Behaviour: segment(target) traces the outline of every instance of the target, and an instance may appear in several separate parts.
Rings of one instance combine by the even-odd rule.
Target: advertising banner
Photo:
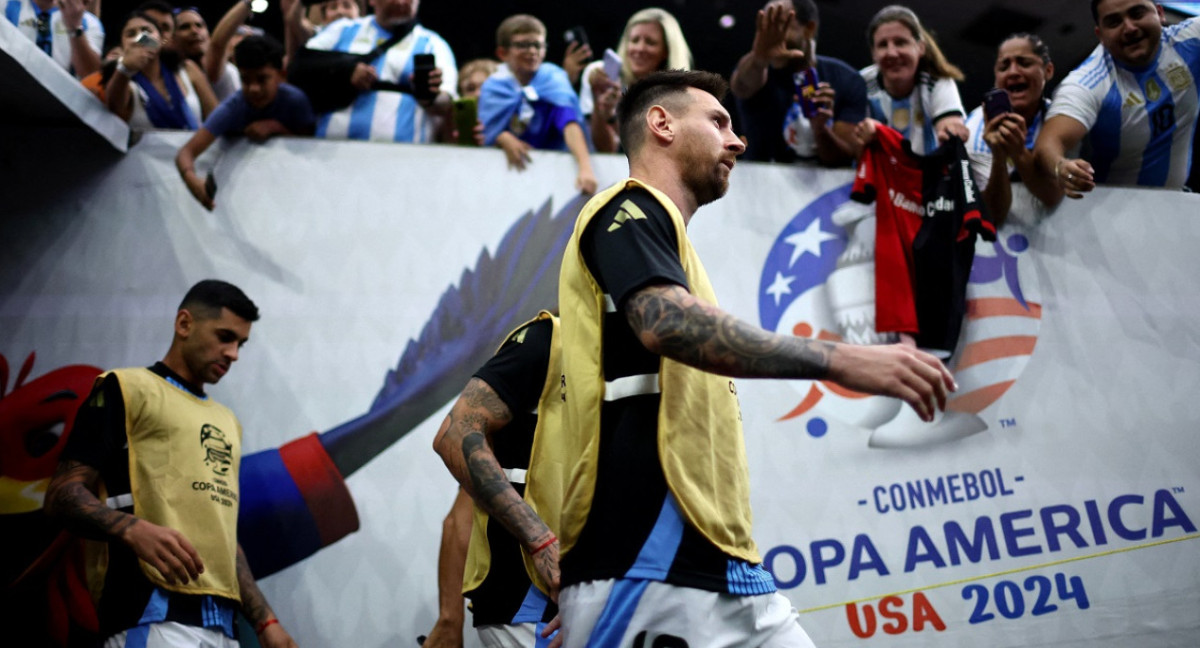
[[[243,426],[242,537],[268,599],[301,646],[411,645],[432,627],[437,615],[437,556],[441,527],[457,486],[430,445],[451,401],[505,332],[556,300],[558,259],[580,206],[570,156],[536,151],[525,173],[507,170],[500,150],[283,139],[263,145],[225,142],[200,159],[199,172],[215,171],[217,208],[208,214],[189,196],[172,163],[186,133],[149,133],[123,157],[88,166],[73,158],[68,142],[25,141],[76,170],[70,184],[4,158],[11,207],[0,216],[0,352],[7,361],[0,401],[0,518],[7,536],[29,539],[5,568],[6,583],[53,533],[33,520],[75,407],[100,369],[150,365],[166,352],[177,302],[201,278],[227,279],[245,290],[263,312],[232,371],[209,393],[236,412]],[[1200,302],[1192,285],[1200,274],[1200,199],[1180,192],[1101,188],[1048,214],[1022,196],[997,241],[977,243],[963,334],[949,364],[959,385],[940,420],[926,425],[897,401],[858,394],[823,381],[737,380],[750,465],[756,537],[768,568],[818,646],[1195,646],[1200,627],[1200,445],[1193,439],[1200,419]],[[699,210],[688,229],[725,310],[779,334],[864,343],[885,341],[874,329],[873,207],[849,201],[850,172],[739,163],[728,196]],[[625,159],[598,155],[595,168],[602,187],[625,177]],[[318,479],[298,467],[320,465]]]

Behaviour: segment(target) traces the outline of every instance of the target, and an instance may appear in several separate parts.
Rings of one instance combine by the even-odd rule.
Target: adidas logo
[[[643,211],[635,205],[632,201],[627,199],[623,202],[614,218],[614,222],[608,227],[607,231],[612,232],[617,230],[626,222],[630,220],[645,220],[647,218]]]

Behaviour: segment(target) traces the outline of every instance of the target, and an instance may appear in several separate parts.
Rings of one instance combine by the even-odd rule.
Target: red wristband
[[[256,627],[255,630],[256,635],[261,635],[264,630],[270,626],[274,624],[278,624],[279,622],[278,618],[272,618],[263,622]]]
[[[552,532],[550,538],[533,550],[530,554],[531,557],[535,555],[558,540],[556,536]]]

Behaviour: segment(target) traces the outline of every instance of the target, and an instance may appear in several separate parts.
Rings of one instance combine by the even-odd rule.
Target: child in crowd
[[[194,160],[212,145],[217,137],[224,135],[244,134],[253,141],[262,142],[276,135],[312,135],[316,120],[306,96],[301,90],[283,81],[283,48],[277,41],[266,35],[245,37],[235,48],[235,57],[243,88],[223,102],[180,150],[176,158],[177,167],[191,194],[210,212],[214,207],[213,198],[204,180],[195,173]]]
[[[479,114],[484,127],[486,145],[495,144],[504,150],[510,166],[522,171],[529,160],[528,152],[532,148],[569,151],[575,159],[578,169],[576,187],[585,193],[594,193],[597,183],[592,168],[578,100],[565,71],[554,64],[544,62],[546,29],[543,23],[532,15],[518,14],[505,19],[497,30],[497,55],[504,63],[485,82],[481,92]]]
[[[479,98],[483,84],[498,68],[499,63],[491,59],[481,58],[470,61],[462,66],[459,71],[458,89],[460,98],[470,97]]]

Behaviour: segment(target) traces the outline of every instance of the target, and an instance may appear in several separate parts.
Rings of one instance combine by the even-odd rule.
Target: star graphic
[[[804,253],[810,253],[814,256],[820,257],[820,245],[827,241],[836,240],[837,236],[820,229],[820,219],[815,219],[803,230],[787,237],[783,240],[794,247],[789,264],[791,268]]]
[[[781,272],[777,272],[773,283],[766,289],[766,293],[773,296],[775,300],[775,306],[779,305],[782,295],[787,294],[791,294],[790,284],[795,280],[795,276],[784,277]]]

